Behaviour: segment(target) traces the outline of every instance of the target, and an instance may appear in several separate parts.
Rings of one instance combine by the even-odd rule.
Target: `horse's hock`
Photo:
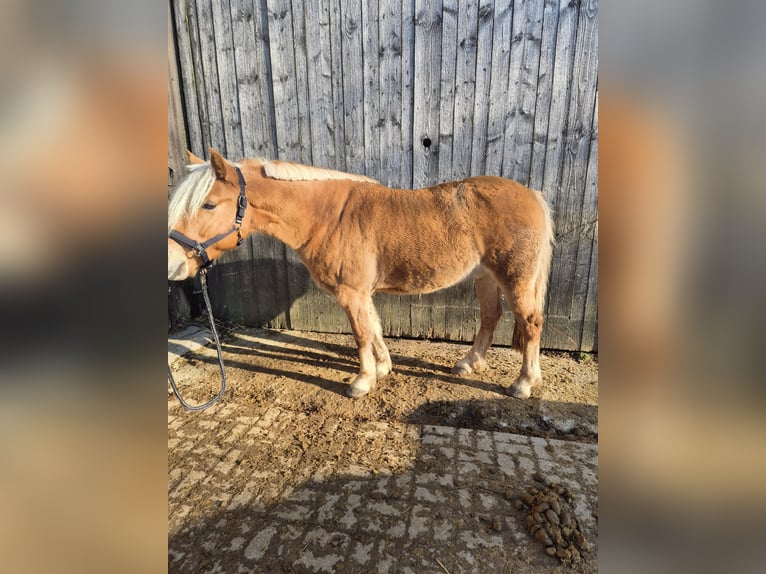
[[[466,345],[387,339],[395,370],[369,395],[352,401],[343,395],[356,370],[355,344],[351,336],[248,329],[231,333],[222,344],[230,383],[224,400],[201,415],[186,413],[169,396],[169,571],[274,572],[535,572],[556,570],[560,563],[527,528],[528,509],[513,506],[540,483],[560,485],[572,496],[568,506],[582,533],[580,570],[595,573],[597,545],[597,365],[591,356],[541,356],[547,384],[533,391],[531,399],[522,402],[502,394],[510,374],[519,369],[520,355],[505,347],[489,351],[486,371],[461,378],[450,373],[450,366],[465,353]],[[214,389],[216,361],[213,349],[202,348],[175,361],[179,384],[192,400],[205,400]]]

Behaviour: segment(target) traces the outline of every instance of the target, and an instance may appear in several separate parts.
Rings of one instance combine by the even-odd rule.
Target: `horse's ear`
[[[189,165],[192,165],[205,163],[205,160],[197,156],[187,149],[186,152],[188,157],[188,161]]]
[[[213,148],[209,148],[210,154],[210,162],[216,176],[216,178],[223,181],[227,179],[226,177],[227,173],[227,164],[225,159]]]

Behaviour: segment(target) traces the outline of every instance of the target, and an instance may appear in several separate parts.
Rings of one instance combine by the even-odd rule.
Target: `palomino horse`
[[[522,371],[508,392],[517,398],[528,398],[533,387],[542,383],[539,359],[542,316],[552,251],[553,230],[549,209],[541,194],[512,181],[496,177],[476,177],[417,190],[390,189],[367,177],[285,162],[249,158],[233,165],[212,149],[209,163],[193,157],[189,175],[176,189],[169,203],[168,280],[182,280],[195,274],[223,252],[234,248],[251,232],[267,233],[290,246],[301,258],[317,285],[334,295],[348,317],[358,347],[360,370],[346,393],[353,398],[363,396],[391,371],[392,365],[371,295],[377,291],[400,294],[428,293],[454,285],[473,272],[481,313],[481,325],[472,348],[452,369],[457,375],[485,369],[485,356],[502,312],[501,292],[515,316],[513,347],[523,353]]]

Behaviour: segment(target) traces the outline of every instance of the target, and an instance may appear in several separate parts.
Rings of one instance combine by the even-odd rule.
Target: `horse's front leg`
[[[363,396],[374,388],[376,380],[376,362],[373,347],[376,336],[375,325],[370,310],[372,304],[370,292],[361,292],[342,286],[338,290],[336,295],[339,302],[349,319],[353,334],[358,348],[360,364],[360,372],[354,379],[347,391],[347,395],[354,398]]]

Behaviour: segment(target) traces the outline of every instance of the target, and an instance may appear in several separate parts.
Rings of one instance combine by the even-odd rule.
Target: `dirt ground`
[[[309,414],[321,413],[324,418],[359,422],[380,421],[443,425],[591,442],[597,442],[598,367],[596,355],[582,353],[544,352],[540,358],[545,384],[533,390],[530,400],[520,401],[504,394],[521,368],[521,355],[508,348],[491,348],[488,353],[488,367],[485,373],[461,377],[451,374],[451,366],[468,351],[469,345],[419,340],[386,339],[393,362],[393,373],[378,384],[372,392],[361,399],[349,400],[345,395],[345,388],[359,369],[356,348],[351,335],[241,329],[227,332],[223,343],[230,386],[224,401],[241,401],[255,406],[278,405],[287,410]],[[206,400],[218,391],[217,364],[211,364],[210,357],[191,357],[184,362],[196,368],[187,372],[184,388],[192,400]]]
[[[419,464],[438,465],[438,460],[418,460],[419,441],[411,430],[422,424],[484,432],[493,431],[582,443],[598,442],[598,359],[591,354],[543,353],[540,361],[545,385],[532,391],[532,397],[524,402],[503,394],[520,370],[520,354],[507,348],[490,348],[485,373],[455,377],[449,369],[465,354],[469,345],[417,340],[386,339],[393,361],[393,372],[368,395],[359,399],[347,399],[344,391],[357,370],[356,350],[352,336],[233,328],[224,335],[223,346],[229,386],[221,402],[204,414],[189,415],[169,396],[169,490],[170,494],[169,571],[184,572],[194,563],[200,572],[300,572],[320,571],[298,563],[268,562],[268,555],[248,570],[240,557],[227,562],[215,548],[239,539],[229,518],[248,509],[248,518],[258,514],[263,521],[272,520],[275,512],[284,512],[290,495],[310,483],[312,491],[338,491],[340,478],[344,489],[349,476],[372,478],[402,476]],[[205,401],[218,391],[219,377],[214,351],[208,347],[174,362],[173,369],[188,401]],[[515,564],[513,571],[554,571],[558,563],[541,550],[534,560],[523,559],[529,570],[519,570],[510,553],[497,557],[498,563]],[[436,572],[488,571],[455,555],[451,566],[435,557],[430,563]],[[586,497],[597,522],[596,492],[588,492]],[[479,515],[477,525],[488,519],[499,530],[505,522]],[[213,531],[216,537],[199,547],[201,535]],[[208,490],[216,481],[224,486],[214,497]],[[595,546],[595,521],[587,530]],[[401,562],[390,571],[408,571]],[[585,571],[596,570],[592,559]],[[226,471],[216,480],[216,469]],[[425,571],[413,564],[412,572]],[[372,571],[361,567],[347,571]],[[507,515],[514,514],[508,501]]]

